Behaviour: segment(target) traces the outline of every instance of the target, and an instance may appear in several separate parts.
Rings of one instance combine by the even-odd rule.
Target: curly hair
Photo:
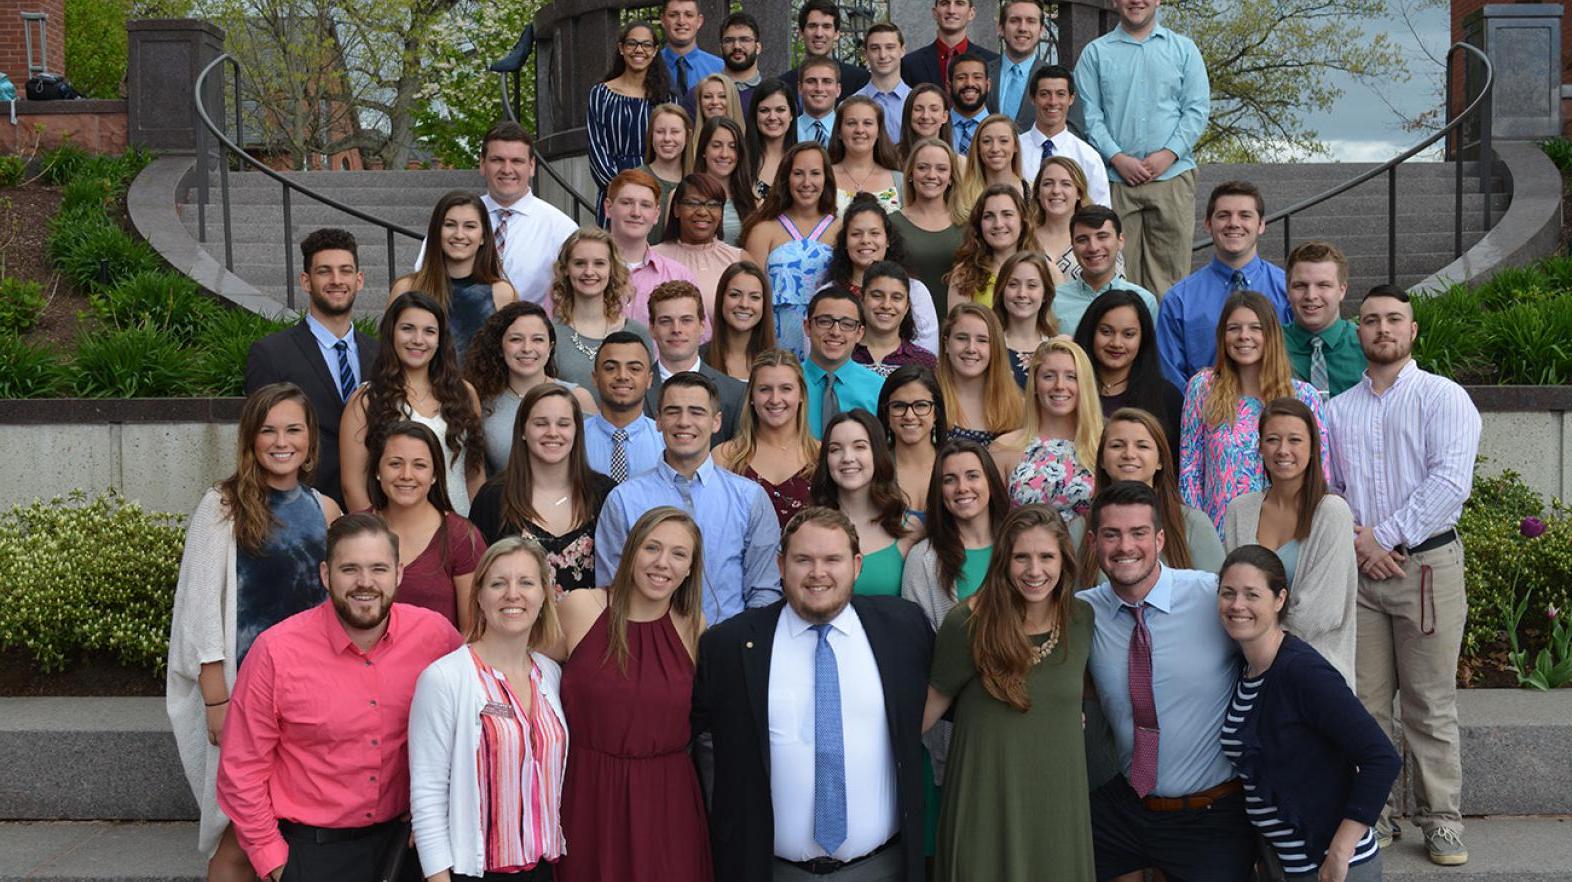
[[[406,375],[395,344],[395,331],[403,314],[411,310],[425,311],[434,317],[438,330],[438,346],[426,368],[431,389],[439,405],[439,411],[447,426],[444,442],[456,463],[462,456],[469,465],[483,463],[482,429],[479,417],[474,411],[455,355],[446,313],[428,295],[412,291],[401,295],[390,304],[379,326],[379,347],[371,369],[364,400],[366,412],[366,445],[368,450],[379,444],[389,427],[407,417],[410,410],[406,397]]]
[[[987,285],[988,279],[994,274],[990,265],[995,251],[985,240],[982,230],[984,207],[989,199],[1002,196],[1011,199],[1019,217],[1020,231],[1012,252],[1021,250],[1030,243],[1035,246],[1033,229],[1020,188],[1004,184],[994,184],[984,190],[973,203],[962,245],[957,252],[952,269],[947,277],[953,287],[968,297],[973,297]]]
[[[883,226],[887,243],[885,254],[874,261],[891,261],[907,269],[907,257],[902,236],[891,221],[889,215],[873,196],[865,193],[856,196],[843,212],[840,227],[836,235],[831,258],[822,281],[850,288],[854,268],[850,257],[847,239],[854,218],[865,213],[876,213]]]
[[[527,317],[537,318],[543,325],[550,341],[550,351],[543,367],[544,376],[555,379],[557,372],[554,356],[557,341],[555,329],[549,317],[541,306],[532,302],[519,300],[509,304],[488,317],[477,334],[468,351],[464,368],[465,378],[474,388],[483,408],[487,408],[508,385],[510,374],[502,347],[511,326],[519,319]]]
[[[604,316],[608,323],[615,323],[622,312],[623,299],[632,292],[630,275],[626,264],[621,258],[609,233],[597,227],[582,227],[563,241],[554,263],[549,295],[553,316],[564,324],[572,325],[574,318],[573,311],[576,297],[569,274],[573,251],[581,243],[589,242],[604,245],[608,253],[608,279],[602,296]]]

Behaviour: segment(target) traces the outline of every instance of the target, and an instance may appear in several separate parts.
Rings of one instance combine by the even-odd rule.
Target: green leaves
[[[34,327],[47,304],[41,283],[29,281],[14,277],[2,277],[0,281],[0,330],[21,334],[26,333]]]
[[[1463,384],[1556,385],[1572,383],[1572,257],[1551,257],[1530,266],[1504,269],[1481,285],[1470,287],[1456,285],[1438,294],[1413,298],[1413,307],[1420,333],[1413,352],[1422,368],[1449,376]]]
[[[1565,619],[1564,613],[1554,624],[1544,612],[1549,606],[1565,610],[1572,592],[1572,510],[1557,499],[1547,508],[1544,500],[1513,471],[1494,476],[1476,475],[1472,492],[1457,526],[1466,554],[1468,617],[1463,644],[1464,656],[1477,656],[1505,642],[1522,654],[1516,667],[1525,668],[1528,657],[1557,638],[1569,643],[1566,650],[1553,650],[1558,663],[1572,653],[1572,636],[1562,631],[1560,638],[1553,626]],[[1540,516],[1546,527],[1544,534],[1529,540],[1520,530],[1524,515]]]

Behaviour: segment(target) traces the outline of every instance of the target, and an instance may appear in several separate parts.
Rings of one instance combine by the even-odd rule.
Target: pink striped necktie
[[[1145,604],[1138,606],[1124,606],[1133,614],[1135,622],[1129,643],[1128,674],[1134,731],[1134,736],[1130,783],[1138,796],[1144,797],[1155,789],[1158,764],[1159,729],[1152,683],[1152,650],[1151,635],[1144,618]]]
[[[504,252],[509,218],[515,213],[511,208],[498,208],[497,212],[499,220],[494,231],[494,241],[499,260]]]

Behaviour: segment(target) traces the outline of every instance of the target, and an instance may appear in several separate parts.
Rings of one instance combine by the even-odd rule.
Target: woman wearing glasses
[[[623,26],[618,36],[617,54],[607,75],[589,91],[586,123],[591,171],[598,187],[596,202],[597,222],[604,226],[606,222],[603,209],[606,185],[621,170],[638,167],[644,159],[644,138],[650,122],[651,109],[667,98],[670,91],[664,63],[656,63],[658,46],[653,25],[642,20],[635,20]]]
[[[947,439],[948,429],[942,394],[933,370],[919,365],[906,365],[898,368],[887,377],[881,391],[876,411],[880,423],[885,427],[887,440],[895,460],[896,479],[906,498],[907,512],[920,520],[924,517],[925,507],[937,449]]]
[[[729,266],[747,257],[746,251],[718,239],[727,194],[720,182],[709,174],[691,173],[683,178],[673,193],[662,242],[651,249],[656,253],[680,263],[693,273],[704,303],[712,303],[721,276]]]

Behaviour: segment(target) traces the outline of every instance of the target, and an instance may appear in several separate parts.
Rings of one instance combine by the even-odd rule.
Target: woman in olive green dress
[[[1075,559],[1063,520],[1049,508],[1033,504],[1016,509],[1003,521],[984,583],[973,597],[959,603],[946,617],[938,635],[924,718],[925,730],[955,704],[954,727],[945,775],[935,870],[937,882],[1036,882],[1091,882],[1095,877],[1081,721],[1081,697],[1094,617],[1088,604],[1073,597]]]

